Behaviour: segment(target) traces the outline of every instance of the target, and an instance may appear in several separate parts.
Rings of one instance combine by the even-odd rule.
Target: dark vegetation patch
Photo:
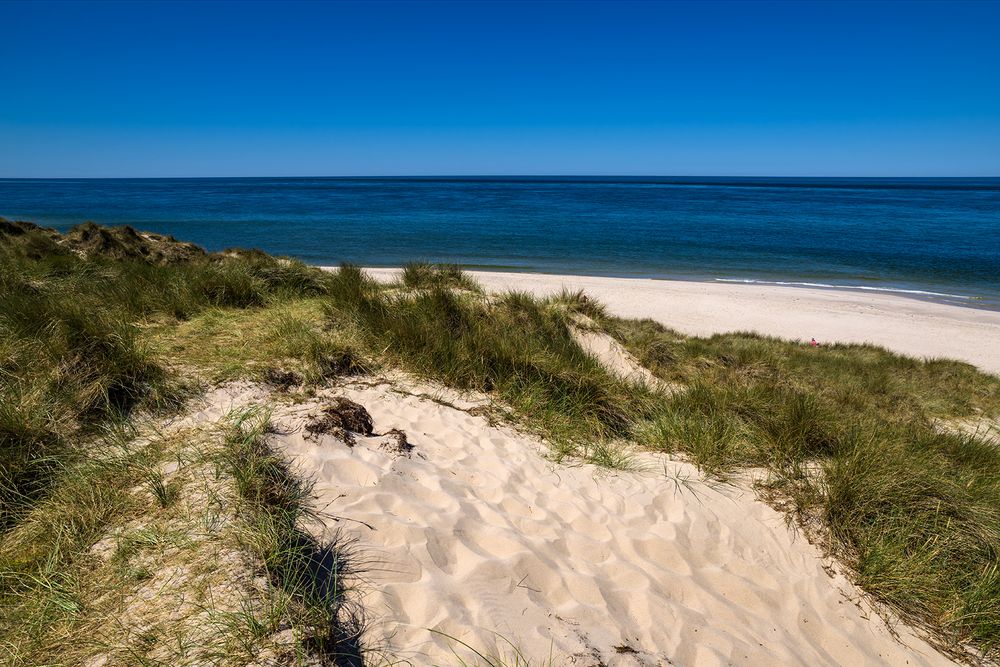
[[[63,242],[65,246],[86,257],[100,256],[115,259],[136,259],[159,265],[182,263],[205,257],[205,251],[195,244],[177,241],[173,236],[137,231],[129,225],[110,228],[87,222],[72,228],[66,235]]]
[[[77,225],[64,235],[51,228],[44,228],[26,221],[9,221],[0,219],[0,241],[8,246],[16,245],[20,252],[35,259],[74,254],[82,258],[101,257],[111,259],[135,259],[158,265],[163,265],[187,262],[207,256],[204,250],[195,244],[179,241],[172,236],[146,232],[139,232],[127,225],[119,227],[105,227],[89,222]]]
[[[321,415],[315,420],[306,425],[305,430],[313,437],[322,434],[330,434],[343,439],[345,443],[352,447],[355,443],[354,434],[369,436],[373,434],[373,424],[371,416],[363,406],[344,397],[334,397],[323,409]]]
[[[407,437],[405,432],[399,429],[394,428],[384,434],[386,441],[382,447],[391,453],[409,458],[415,446],[408,442]]]
[[[346,347],[328,351],[318,358],[318,364],[325,379],[332,379],[338,377],[349,377],[367,374],[371,369],[365,362],[354,350]]]
[[[303,380],[299,374],[293,371],[271,367],[266,370],[264,377],[266,382],[272,387],[280,391],[288,392],[291,388],[302,384]]]

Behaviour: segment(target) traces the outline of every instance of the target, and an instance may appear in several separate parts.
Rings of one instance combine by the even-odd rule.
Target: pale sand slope
[[[496,272],[468,272],[491,291],[518,290],[544,296],[564,289],[581,290],[606,305],[612,314],[632,318],[651,318],[685,334],[704,335],[736,331],[753,331],[795,340],[830,342],[873,343],[904,354],[920,357],[942,357],[966,361],[992,373],[1000,373],[1000,312],[946,305],[880,293],[757,285]],[[373,276],[386,280],[399,274],[395,269],[368,269]]]
[[[432,629],[455,637],[487,653],[508,639],[536,664],[573,665],[589,667],[628,665],[938,665],[953,664],[903,626],[897,626],[905,644],[897,642],[877,615],[862,610],[859,591],[841,576],[828,576],[818,550],[788,528],[782,515],[755,499],[750,491],[705,482],[692,465],[651,454],[636,455],[642,471],[612,472],[585,465],[553,464],[543,443],[465,411],[474,404],[439,389],[411,388],[402,393],[389,383],[359,383],[321,392],[307,403],[282,407],[274,413],[270,443],[289,457],[301,474],[315,477],[318,506],[342,520],[328,519],[325,530],[339,529],[358,540],[357,550],[374,565],[366,574],[364,603],[374,622],[369,639],[385,637],[392,652],[415,665],[458,665],[453,649],[474,665],[468,652]],[[308,436],[304,426],[318,415],[326,397],[342,394],[368,408],[377,433],[402,428],[415,448],[409,455],[385,448],[388,438],[360,437],[352,448],[332,435]],[[452,403],[428,399],[427,391]]]
[[[613,337],[594,329],[594,321],[583,314],[574,314],[575,325],[571,327],[571,332],[575,340],[586,353],[597,360],[611,373],[633,384],[670,391],[670,387],[645,367]]]

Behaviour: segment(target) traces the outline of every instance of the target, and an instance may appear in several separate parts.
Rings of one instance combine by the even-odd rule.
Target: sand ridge
[[[611,336],[596,329],[593,319],[578,313],[573,315],[574,324],[570,328],[571,334],[583,350],[598,361],[611,374],[633,384],[669,392],[671,388],[640,363],[635,357]]]
[[[743,488],[706,482],[690,464],[653,454],[635,454],[635,471],[612,472],[589,465],[554,463],[542,442],[504,426],[493,426],[452,395],[443,400],[401,392],[387,384],[356,384],[322,392],[308,402],[277,409],[272,444],[287,455],[299,471],[316,479],[317,508],[351,521],[331,521],[317,529],[346,530],[376,565],[367,575],[369,593],[363,602],[375,621],[371,637],[385,639],[393,653],[415,665],[458,665],[453,650],[468,661],[472,656],[446,634],[487,653],[512,654],[509,641],[536,664],[574,665],[663,665],[852,664],[933,665],[953,664],[906,628],[898,625],[902,644],[878,616],[867,611],[858,590],[841,576],[830,577],[818,550],[788,528],[783,517]],[[383,436],[357,437],[354,447],[331,435],[308,436],[305,427],[333,394],[364,404],[373,417],[376,435],[400,428],[415,449],[406,454],[385,447]]]

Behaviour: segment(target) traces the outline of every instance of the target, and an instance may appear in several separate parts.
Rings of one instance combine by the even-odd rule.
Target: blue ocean
[[[0,216],[31,221],[63,230],[86,220],[168,233],[217,251],[232,246],[253,247],[325,266],[347,261],[368,266],[396,266],[411,260],[458,263],[472,268],[616,276],[798,284],[849,289],[884,290],[978,307],[1000,308],[1000,179],[625,178],[617,177],[464,177],[460,178],[273,178],[0,180]]]

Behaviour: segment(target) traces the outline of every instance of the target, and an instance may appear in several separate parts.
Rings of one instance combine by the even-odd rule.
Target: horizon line
[[[872,180],[954,180],[968,179],[999,180],[1000,175],[944,175],[938,176],[888,175],[786,175],[760,174],[748,175],[730,174],[724,175],[702,174],[574,174],[484,173],[480,174],[381,174],[329,175],[215,175],[179,176],[0,176],[0,180],[36,181],[51,180],[199,180],[222,179],[349,179],[361,180],[396,179],[421,179],[425,180],[442,179],[458,180],[463,179],[510,179],[519,178],[542,179],[593,179],[597,178],[648,179],[816,179],[839,180],[859,179]]]

